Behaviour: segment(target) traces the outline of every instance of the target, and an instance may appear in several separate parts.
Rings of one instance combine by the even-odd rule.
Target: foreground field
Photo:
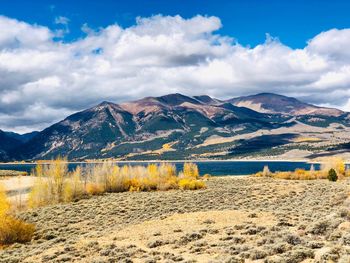
[[[15,245],[0,252],[0,262],[164,262],[252,262],[350,262],[350,224],[349,179],[334,183],[325,180],[303,181],[291,181],[263,178],[240,177],[212,178],[207,184],[207,189],[196,191],[132,192],[108,194],[73,203],[46,207],[23,213],[20,217],[36,224],[37,229],[34,240],[29,244]]]

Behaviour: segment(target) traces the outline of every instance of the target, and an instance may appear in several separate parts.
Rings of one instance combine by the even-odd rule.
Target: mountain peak
[[[252,96],[262,96],[269,95],[283,97],[287,97],[287,96],[280,94],[269,92],[260,92],[262,93],[258,93],[254,95],[249,95]]]
[[[104,110],[107,109],[112,109],[118,111],[126,111],[118,104],[116,104],[112,102],[106,101],[104,101],[99,104],[89,109],[89,110],[98,111]]]
[[[111,105],[115,105],[117,104],[107,101],[103,101],[97,105],[97,107],[101,107],[102,106],[103,107]]]
[[[223,102],[219,100],[211,97],[207,95],[198,95],[200,96],[196,96],[192,97],[199,101],[205,104],[211,104],[215,105]]]
[[[195,104],[200,104],[200,102],[193,98],[183,95],[179,93],[173,93],[175,94],[170,94],[162,96],[156,98],[159,102],[172,106],[176,106],[186,102],[189,102]]]
[[[299,101],[296,98],[287,96],[285,95],[273,93],[266,92],[262,92],[262,93],[253,94],[253,95],[244,96],[236,98],[235,99],[249,98],[254,99],[264,99],[268,100],[277,99],[275,98],[280,99],[290,100]]]
[[[170,94],[158,97],[145,97],[139,100],[123,103],[119,105],[127,111],[132,112],[130,113],[136,114],[142,111],[146,113],[151,112],[156,112],[163,109],[168,109],[182,104],[187,102],[200,105],[201,103],[195,99],[178,93],[173,93],[175,94]]]

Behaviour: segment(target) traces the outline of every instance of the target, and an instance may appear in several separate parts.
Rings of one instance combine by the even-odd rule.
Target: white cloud
[[[70,19],[66,17],[62,16],[59,16],[55,18],[55,24],[57,24],[68,25],[68,24],[70,21]]]
[[[40,26],[34,25],[30,25],[24,22],[22,22],[2,16],[0,16],[0,50],[13,50],[21,48],[40,48],[49,41],[52,36],[52,34],[48,28]]]
[[[226,98],[260,92],[272,92],[304,98],[314,103],[332,105],[350,109],[350,53],[347,48],[350,43],[350,29],[339,30],[335,29],[321,33],[310,40],[304,49],[293,49],[268,36],[265,42],[253,48],[242,46],[229,37],[220,35],[215,32],[222,26],[219,18],[198,16],[188,19],[177,16],[173,17],[157,15],[149,18],[138,18],[134,27],[122,28],[116,24],[95,31],[85,24],[82,28],[87,35],[83,38],[70,43],[56,42],[57,32],[45,27],[31,24],[0,16],[0,129],[23,131],[42,128],[61,119],[74,112],[97,104],[103,100],[118,102],[153,95],[161,95],[174,92],[179,92],[190,95],[207,94],[221,98]],[[69,18],[57,17],[54,22],[68,28]]]
[[[61,26],[61,28],[56,29],[54,33],[54,34],[56,38],[62,38],[67,34],[70,32],[68,24],[69,24],[70,20],[69,18],[63,16],[59,16],[55,18],[54,23],[57,25]]]

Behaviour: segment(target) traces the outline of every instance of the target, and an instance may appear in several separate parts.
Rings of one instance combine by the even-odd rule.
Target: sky
[[[91,1],[39,1],[0,0],[0,129],[22,133],[42,129],[77,111],[93,106],[105,100],[116,103],[148,96],[156,96],[177,92],[189,95],[205,94],[223,99],[262,92],[272,92],[295,97],[310,103],[350,110],[350,1],[300,0],[289,1],[257,0],[214,0],[145,0],[111,1],[107,0]]]

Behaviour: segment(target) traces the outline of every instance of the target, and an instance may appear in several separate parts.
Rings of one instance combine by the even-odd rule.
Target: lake
[[[305,162],[299,162],[277,161],[202,161],[198,162],[193,162],[198,165],[199,169],[201,175],[208,174],[215,176],[232,175],[248,175],[256,173],[263,170],[264,165],[268,165],[271,172],[280,171],[293,171],[298,168],[309,170],[312,164]],[[11,170],[26,171],[30,173],[35,166],[35,164],[0,164],[0,170]],[[146,165],[152,162],[118,162],[119,165],[129,164],[130,165]],[[178,171],[182,170],[183,166],[183,162],[174,162]],[[69,163],[69,170],[73,170],[79,164],[75,163]],[[314,164],[315,171],[320,168],[320,164]]]

